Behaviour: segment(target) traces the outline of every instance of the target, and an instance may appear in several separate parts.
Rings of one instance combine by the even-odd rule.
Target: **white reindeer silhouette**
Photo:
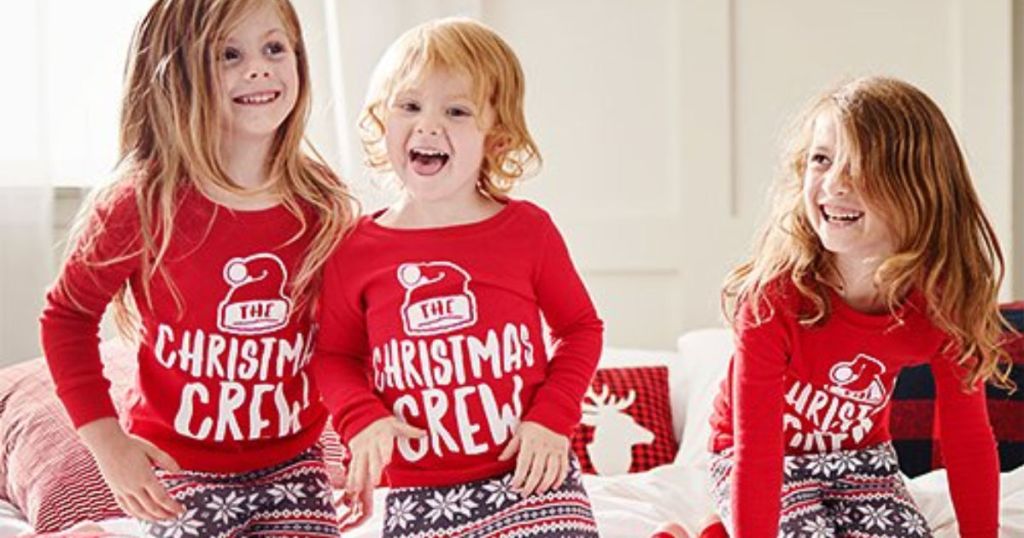
[[[585,398],[594,403],[584,401],[582,422],[595,428],[593,442],[587,446],[588,455],[597,473],[601,475],[610,475],[627,473],[632,463],[631,449],[633,445],[651,443],[654,439],[653,433],[640,425],[623,411],[634,403],[636,395],[635,390],[630,390],[625,398],[621,400],[613,395],[609,400],[609,389],[607,385],[603,385],[599,394],[588,388]]]

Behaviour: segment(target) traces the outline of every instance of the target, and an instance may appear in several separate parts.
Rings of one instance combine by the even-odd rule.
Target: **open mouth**
[[[264,105],[276,101],[281,95],[281,91],[268,91],[243,95],[232,98],[233,102],[244,105]]]
[[[832,206],[821,205],[819,206],[822,216],[826,222],[837,224],[846,225],[854,223],[860,220],[864,216],[864,212],[850,209]]]
[[[410,162],[414,171],[418,174],[424,176],[431,176],[437,173],[446,165],[449,160],[449,154],[440,150],[421,148],[413,148],[408,152]]]

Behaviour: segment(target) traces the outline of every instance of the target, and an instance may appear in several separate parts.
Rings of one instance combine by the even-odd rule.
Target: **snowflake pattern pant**
[[[185,512],[179,519],[154,523],[142,522],[148,536],[164,538],[213,537],[339,537],[338,520],[331,499],[331,489],[321,447],[312,447],[291,460],[268,468],[237,474],[228,474],[185,471],[180,472],[156,471],[158,477],[171,496],[185,506]]]
[[[779,537],[841,538],[900,537],[932,537],[927,524],[908,492],[899,474],[895,451],[889,442],[864,449],[785,457],[779,530]],[[732,449],[712,455],[711,470],[712,489],[721,519],[732,535],[730,480],[732,465]]]
[[[540,538],[597,538],[598,534],[589,499],[583,487],[578,461],[571,457],[568,476],[561,486],[544,494],[535,494],[525,498],[511,490],[512,473],[488,479],[453,486],[395,488],[389,492],[385,502],[384,526],[382,536],[386,538],[515,538],[519,537]]]

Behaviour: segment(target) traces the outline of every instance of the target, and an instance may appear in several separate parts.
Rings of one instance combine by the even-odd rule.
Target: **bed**
[[[624,465],[595,449],[603,425],[584,427],[573,442],[586,470],[604,473],[585,476],[602,537],[644,537],[664,521],[676,521],[693,531],[713,509],[706,485],[707,456],[705,448],[710,429],[706,419],[731,352],[731,335],[724,329],[708,329],[685,333],[674,350],[606,349],[589,403],[599,403],[602,389],[635,391],[631,401],[647,407],[638,419],[621,421],[638,440]],[[41,359],[0,370],[0,432],[4,433],[0,467],[0,538],[58,531],[78,522],[78,529],[45,536],[137,536],[137,524],[100,506],[102,483],[79,445],[55,399],[44,394],[53,390]],[[958,536],[943,469],[931,469],[938,458],[930,432],[921,432],[921,419],[912,415],[928,409],[928,394],[918,394],[919,372],[901,378],[894,400],[893,432],[903,468],[914,475],[907,483],[937,537]],[[990,394],[990,410],[1000,446],[1004,471],[1001,475],[1001,536],[1024,538],[1024,417],[1020,392],[1012,396]],[[122,343],[108,342],[102,348],[108,375],[114,380],[113,393],[125,390],[131,379],[131,350]],[[383,488],[376,493],[376,511],[371,521],[345,536],[362,537],[378,536],[384,520]],[[1024,358],[1024,341],[1017,341],[1011,352]],[[1018,365],[1017,383],[1024,384]],[[95,525],[80,522],[86,519],[96,520]]]

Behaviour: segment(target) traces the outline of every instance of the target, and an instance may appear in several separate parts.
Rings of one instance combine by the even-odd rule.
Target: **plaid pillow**
[[[942,467],[941,450],[934,425],[936,420],[934,400],[935,396],[934,382],[928,364],[906,369],[900,373],[893,397],[893,407],[890,419],[890,427],[900,466],[904,473],[911,477]],[[1003,345],[1015,363],[1010,375],[1018,387],[1018,391],[1011,395],[1006,391],[990,386],[986,387],[990,419],[998,444],[1001,471],[1005,472],[1024,465],[1024,337],[1018,336],[1009,340]],[[1014,328],[1024,332],[1024,301],[1001,306],[1003,314]]]
[[[673,461],[678,449],[678,443],[674,435],[669,395],[668,370],[666,366],[611,368],[598,369],[583,404],[583,420],[573,436],[573,448],[585,473],[607,475],[641,472]]]

